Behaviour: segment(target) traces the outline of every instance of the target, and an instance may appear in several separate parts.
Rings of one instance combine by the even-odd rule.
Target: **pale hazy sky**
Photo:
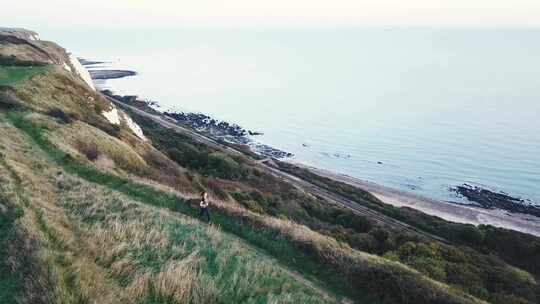
[[[249,0],[69,0],[1,0],[0,17],[0,26],[18,26],[38,29],[43,27],[58,28],[89,27],[151,27],[174,26],[244,26],[248,27],[271,26],[394,26],[398,25],[415,26],[502,27],[540,27],[540,0],[269,0],[265,1]]]

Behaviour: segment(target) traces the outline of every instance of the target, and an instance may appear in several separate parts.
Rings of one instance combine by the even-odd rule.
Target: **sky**
[[[188,26],[215,27],[287,27],[368,26],[433,26],[456,27],[540,27],[540,0],[268,0],[264,1],[256,0],[46,0],[17,0],[0,6],[0,26],[36,28],[85,28],[184,27]]]

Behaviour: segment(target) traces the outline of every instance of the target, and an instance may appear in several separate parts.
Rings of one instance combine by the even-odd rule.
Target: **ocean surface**
[[[540,30],[498,29],[404,29],[351,28],[346,29],[207,29],[90,31],[86,30],[40,31],[42,39],[57,41],[78,56],[111,62],[107,66],[136,70],[139,76],[109,81],[105,84],[118,93],[138,95],[159,102],[164,110],[172,108],[205,113],[265,134],[254,140],[294,153],[293,160],[434,198],[462,202],[447,189],[466,182],[540,202]]]

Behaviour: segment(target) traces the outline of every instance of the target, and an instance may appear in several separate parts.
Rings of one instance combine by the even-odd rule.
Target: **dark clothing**
[[[205,215],[207,216],[208,221],[210,221],[210,216],[209,209],[206,207],[201,207],[200,210],[199,217],[201,217]]]

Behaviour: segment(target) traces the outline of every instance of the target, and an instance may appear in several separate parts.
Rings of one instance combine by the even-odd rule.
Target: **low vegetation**
[[[314,277],[339,292],[345,293],[355,299],[360,300],[375,296],[383,301],[402,301],[418,303],[430,303],[434,301],[442,303],[469,303],[474,301],[456,291],[451,292],[448,288],[426,278],[402,265],[386,261],[380,258],[355,251],[338,243],[330,238],[320,235],[298,225],[285,221],[269,218],[238,209],[220,205],[219,212],[214,214],[212,221],[220,226],[223,230],[236,235],[278,258],[282,263],[299,271],[306,277]],[[196,215],[196,208],[188,204],[182,204],[178,197],[146,186],[136,184],[117,176],[101,172],[91,167],[74,161],[51,144],[44,136],[43,129],[24,119],[24,115],[13,113],[9,116],[15,126],[22,130],[36,142],[47,155],[66,170],[81,177],[90,182],[105,186],[109,189],[123,193],[141,202],[191,216]]]
[[[486,225],[476,226],[449,222],[437,217],[428,215],[410,208],[400,208],[385,204],[366,192],[350,185],[317,175],[303,168],[283,162],[278,162],[280,169],[307,180],[323,188],[328,189],[366,206],[416,227],[422,230],[442,237],[455,243],[468,246],[481,252],[495,254],[510,264],[524,269],[536,275],[540,275],[540,239],[531,235]]]
[[[394,218],[401,220],[430,233],[455,241],[458,245],[445,244],[394,230],[376,223],[367,218],[353,214],[352,211],[330,205],[319,198],[312,197],[289,186],[272,176],[259,172],[245,159],[237,157],[237,165],[245,173],[241,178],[243,191],[229,191],[230,196],[247,209],[260,214],[288,218],[348,244],[354,248],[404,263],[434,279],[456,286],[480,298],[497,303],[506,303],[509,296],[535,302],[539,289],[535,281],[524,277],[504,262],[507,258],[503,251],[479,246],[475,238],[477,229],[486,229],[501,230],[501,238],[507,233],[517,236],[517,241],[513,239],[513,245],[528,246],[526,253],[534,255],[536,238],[519,233],[489,226],[473,227],[475,226],[452,223],[406,208],[397,208],[383,203],[370,194],[354,187],[318,176],[308,171],[283,162],[278,162],[280,168],[310,181],[320,186]],[[152,140],[158,143],[157,147],[165,151],[170,147],[184,147],[186,142],[196,145],[189,137],[180,134],[166,136],[170,132],[149,119],[131,113]],[[200,158],[204,158],[212,152],[209,148],[197,149]],[[412,247],[421,249],[430,248],[432,250],[414,250],[408,255],[398,254]],[[538,261],[540,257],[524,262],[532,265]],[[526,237],[534,242],[523,242],[518,237]],[[499,256],[489,256],[490,252],[499,254]],[[526,270],[535,273],[533,268],[527,267]],[[216,174],[212,177],[225,178],[221,175]],[[510,265],[524,266],[514,262]]]
[[[28,201],[2,216],[2,232],[6,232],[5,227],[12,227],[21,213],[27,212],[34,215],[35,226],[40,230],[42,251],[52,270],[48,276],[61,290],[47,291],[47,296],[61,303],[82,303],[86,302],[113,303],[230,303],[244,302],[253,303],[335,303],[334,297],[316,287],[296,278],[296,274],[276,264],[273,258],[213,226],[204,225],[190,218],[196,211],[180,198],[100,172],[93,168],[66,158],[66,154],[51,145],[42,135],[42,131],[17,114],[10,114],[10,120],[25,133],[21,134],[3,120],[3,131],[11,133],[11,147],[2,150],[6,155],[6,161],[0,168],[1,172],[11,171],[20,178],[5,182],[9,184],[25,183],[18,195],[28,195]],[[22,285],[13,276],[25,274],[8,268],[6,272],[10,277],[0,281],[15,285],[7,291],[4,300],[18,298]],[[171,210],[152,207],[161,203],[186,208],[188,217]],[[26,149],[27,156],[19,158],[18,153],[27,146],[27,136],[42,149]],[[42,170],[33,170],[34,166],[40,166]],[[10,233],[4,233],[2,237],[9,237]],[[134,202],[130,197],[140,199]]]

